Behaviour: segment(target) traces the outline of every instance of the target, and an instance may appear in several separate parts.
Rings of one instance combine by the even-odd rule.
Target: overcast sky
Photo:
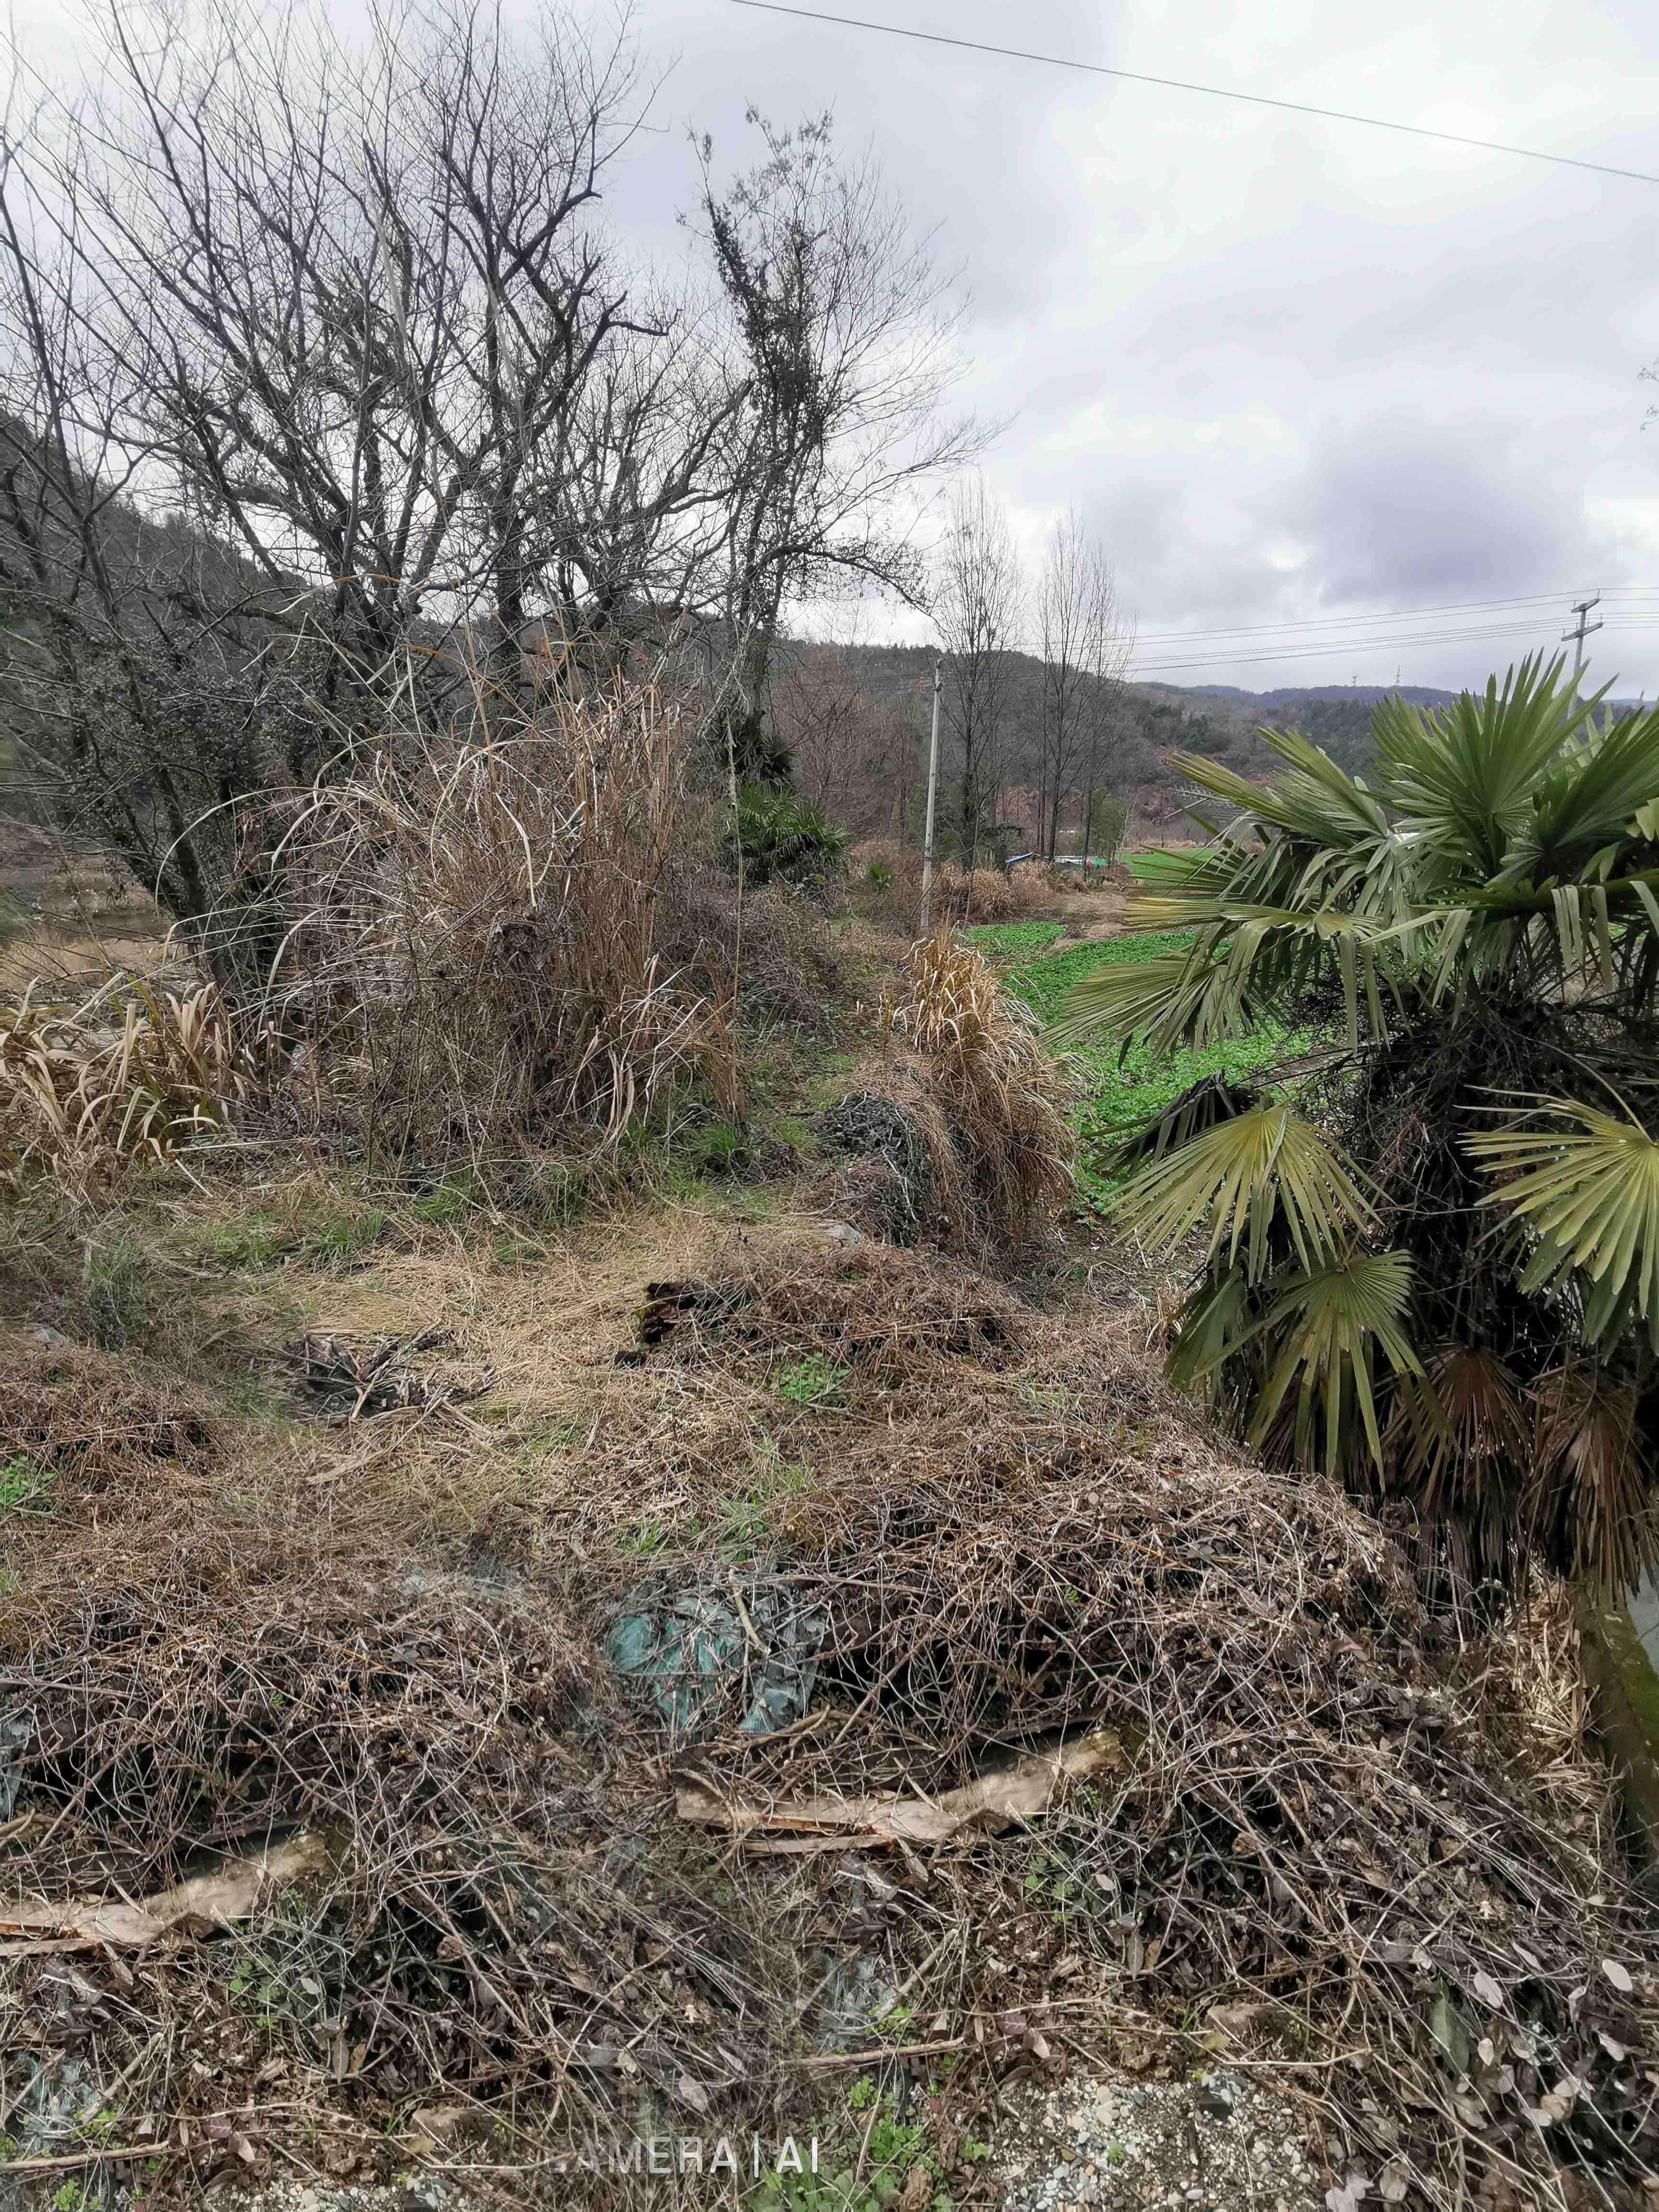
[[[1139,629],[1139,666],[1178,683],[1471,682],[1561,630],[1571,596],[1598,588],[1609,595],[1591,669],[1626,691],[1659,692],[1659,422],[1643,428],[1658,390],[1639,374],[1659,354],[1659,188],[1195,96],[752,12],[725,0],[639,0],[635,19],[647,61],[665,70],[651,137],[629,170],[617,213],[626,227],[659,231],[693,191],[686,131],[709,131],[732,169],[753,158],[747,104],[783,124],[829,106],[844,140],[873,149],[971,297],[963,333],[967,399],[991,418],[1013,418],[985,465],[1030,556],[1069,500],[1106,541]],[[1659,7],[1642,0],[853,0],[852,14],[1361,112],[1659,172]],[[1534,607],[1448,615],[1448,606],[1549,594]],[[57,45],[66,0],[49,0],[35,29]],[[1445,640],[1498,621],[1521,625],[1504,636]],[[899,621],[870,612],[865,635],[898,634]]]

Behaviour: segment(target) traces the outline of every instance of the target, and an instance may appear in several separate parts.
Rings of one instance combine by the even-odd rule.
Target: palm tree
[[[1171,1047],[1243,1035],[1267,1013],[1322,1024],[1325,1044],[1267,1072],[1253,1091],[1211,1077],[1130,1137],[1123,1155],[1139,1162],[1118,1202],[1145,1239],[1194,1258],[1169,1366],[1176,1381],[1206,1389],[1274,1464],[1315,1466],[1416,1503],[1425,1519],[1459,1539],[1477,1573],[1509,1581],[1536,1558],[1561,1571],[1628,1581],[1654,1556],[1659,1389],[1659,708],[1617,720],[1538,659],[1436,712],[1386,700],[1374,714],[1375,778],[1350,777],[1299,733],[1262,732],[1284,769],[1258,785],[1201,758],[1182,757],[1182,771],[1232,811],[1200,848],[1143,855],[1130,926],[1192,931],[1186,950],[1143,964],[1106,967],[1076,988],[1065,1026]]]

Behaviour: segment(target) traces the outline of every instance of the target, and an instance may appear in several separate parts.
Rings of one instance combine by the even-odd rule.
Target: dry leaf
[[[940,1843],[969,1828],[994,1833],[1043,1814],[1064,1780],[1125,1765],[1121,1740],[1115,1730],[1103,1729],[1073,1738],[1055,1751],[1028,1754],[1012,1765],[929,1800],[887,1793],[857,1798],[815,1797],[762,1803],[722,1798],[700,1783],[683,1782],[677,1790],[677,1809],[683,1820],[723,1828],[749,1838],[784,1832],[808,1838],[802,1842],[751,1843],[751,1849],[789,1851],[865,1848],[892,1843]]]
[[[53,1903],[35,1896],[0,1907],[0,1936],[20,1939],[0,1942],[0,1956],[91,1949],[105,1946],[142,1947],[172,1935],[210,1932],[249,1917],[267,1888],[323,1869],[329,1859],[322,1837],[303,1833],[265,1853],[228,1862],[211,1874],[194,1877],[134,1904],[118,1900]]]
[[[1632,1979],[1627,1969],[1617,1960],[1604,1958],[1601,1962],[1601,1971],[1616,1990],[1624,1995],[1631,1995],[1633,1989]]]

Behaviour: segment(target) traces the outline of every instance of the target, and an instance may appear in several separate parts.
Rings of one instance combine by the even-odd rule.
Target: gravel
[[[1113,2212],[1314,2212],[1325,2203],[1323,2162],[1304,2137],[1302,2113],[1294,2102],[1228,2069],[1216,2069],[1199,2080],[1145,2082],[1110,2069],[1024,2094],[999,2127],[994,2172],[1004,2212],[1069,2212],[1073,2207],[1111,2208]]]

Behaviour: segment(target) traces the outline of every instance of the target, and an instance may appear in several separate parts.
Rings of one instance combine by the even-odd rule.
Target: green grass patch
[[[1014,922],[988,924],[962,927],[957,933],[962,942],[1001,966],[1030,956],[1064,934],[1064,924],[1048,920],[1030,920]]]
[[[48,1494],[53,1478],[53,1469],[25,1455],[15,1455],[0,1464],[0,1522],[10,1517],[40,1515],[48,1508]]]
[[[1191,932],[1177,931],[1139,933],[1083,943],[1018,968],[1006,978],[1009,987],[1046,1021],[1058,1017],[1073,985],[1103,966],[1139,963],[1185,951],[1191,941]]]
[[[784,1364],[777,1376],[776,1387],[779,1396],[797,1406],[808,1407],[839,1399],[849,1371],[816,1352]]]

